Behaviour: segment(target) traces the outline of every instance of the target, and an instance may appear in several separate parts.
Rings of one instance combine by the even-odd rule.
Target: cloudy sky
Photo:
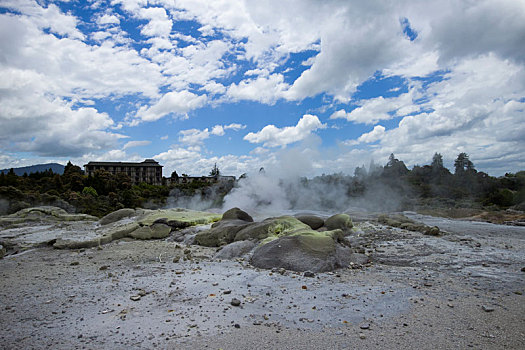
[[[458,153],[467,152],[477,168],[494,176],[525,169],[525,0],[360,1],[260,0],[113,0],[63,1],[1,0],[0,11],[0,169],[49,162],[84,164],[90,160],[137,161],[152,157],[164,165],[165,176],[174,171],[195,175],[207,174],[215,162],[224,174],[238,175],[265,167],[276,167],[302,176],[336,172],[353,173],[355,167],[374,161],[385,165],[390,152],[410,166],[429,164],[435,151],[441,153],[449,169]]]

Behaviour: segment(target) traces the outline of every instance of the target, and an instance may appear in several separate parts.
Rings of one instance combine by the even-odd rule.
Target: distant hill
[[[14,168],[13,169],[16,175],[21,176],[25,173],[30,174],[30,173],[41,172],[47,170],[51,168],[54,173],[59,174],[63,174],[65,166],[57,163],[48,163],[46,164],[41,164],[29,166],[24,167]],[[7,173],[11,170],[9,169],[1,169],[0,173]]]

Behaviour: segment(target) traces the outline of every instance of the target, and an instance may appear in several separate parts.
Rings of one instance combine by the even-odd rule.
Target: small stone
[[[308,277],[310,278],[315,277],[315,274],[311,271],[305,271],[303,275],[304,277]]]
[[[139,301],[141,298],[141,296],[137,295],[132,295],[134,296],[130,296],[130,299],[133,301]]]
[[[76,266],[80,264],[78,261],[73,261],[75,262],[71,262],[70,265],[71,266]]]
[[[106,270],[110,267],[108,265],[104,265],[100,267],[99,270],[104,271],[102,270]]]
[[[366,336],[362,333],[360,333],[359,336],[360,339],[366,339]]]
[[[231,290],[226,290],[222,292],[224,293],[223,294],[227,295],[230,294],[231,294]]]
[[[365,324],[361,324],[360,327],[361,329],[365,330],[370,328],[370,324],[366,323]]]
[[[173,263],[178,263],[180,261],[180,257],[177,257],[173,258]]]
[[[241,305],[241,301],[236,298],[233,298],[231,301],[231,305],[237,307]]]
[[[304,290],[307,290],[308,289],[306,285],[302,285],[302,287],[300,287]]]
[[[521,272],[525,272],[525,267],[522,267],[521,270]]]
[[[238,324],[234,324],[234,327],[238,329],[240,328],[240,325]]]
[[[453,304],[449,303],[447,303],[447,306],[451,308],[455,307],[454,306]]]
[[[482,309],[486,312],[493,312],[495,309],[489,306],[483,305],[482,304]]]

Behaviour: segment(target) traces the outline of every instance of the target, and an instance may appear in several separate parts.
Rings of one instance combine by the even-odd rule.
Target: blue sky
[[[337,172],[352,174],[356,166],[386,162],[390,152],[410,166],[429,164],[435,151],[441,153],[449,169],[458,153],[468,152],[477,169],[496,176],[525,169],[525,0],[439,1],[292,1],[192,0],[168,1],[128,0],[54,1],[4,0],[0,5],[0,145],[0,169],[49,162],[84,164],[91,160],[136,161],[155,157],[164,167],[165,176],[174,171],[195,175],[207,174],[215,162],[224,174],[238,175],[264,168],[306,176]]]

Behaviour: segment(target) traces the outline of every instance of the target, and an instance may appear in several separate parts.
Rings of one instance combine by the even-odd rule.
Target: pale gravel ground
[[[209,261],[215,250],[191,246],[193,260],[173,262],[174,257],[184,256],[184,248],[178,248],[175,242],[155,241],[117,241],[98,249],[65,251],[41,248],[0,259],[0,349],[152,349],[469,349],[522,349],[525,341],[525,307],[524,298],[525,284],[525,230],[496,225],[462,224],[440,221],[451,233],[439,238],[363,223],[360,240],[377,262],[363,269],[343,269],[331,274],[318,274],[313,279],[290,272],[282,274],[251,268],[246,262]],[[142,293],[147,292],[139,301],[130,301],[130,296]],[[243,301],[240,307],[230,306],[233,297]],[[422,217],[418,219],[439,224],[439,220]],[[494,310],[485,312],[483,306]]]

